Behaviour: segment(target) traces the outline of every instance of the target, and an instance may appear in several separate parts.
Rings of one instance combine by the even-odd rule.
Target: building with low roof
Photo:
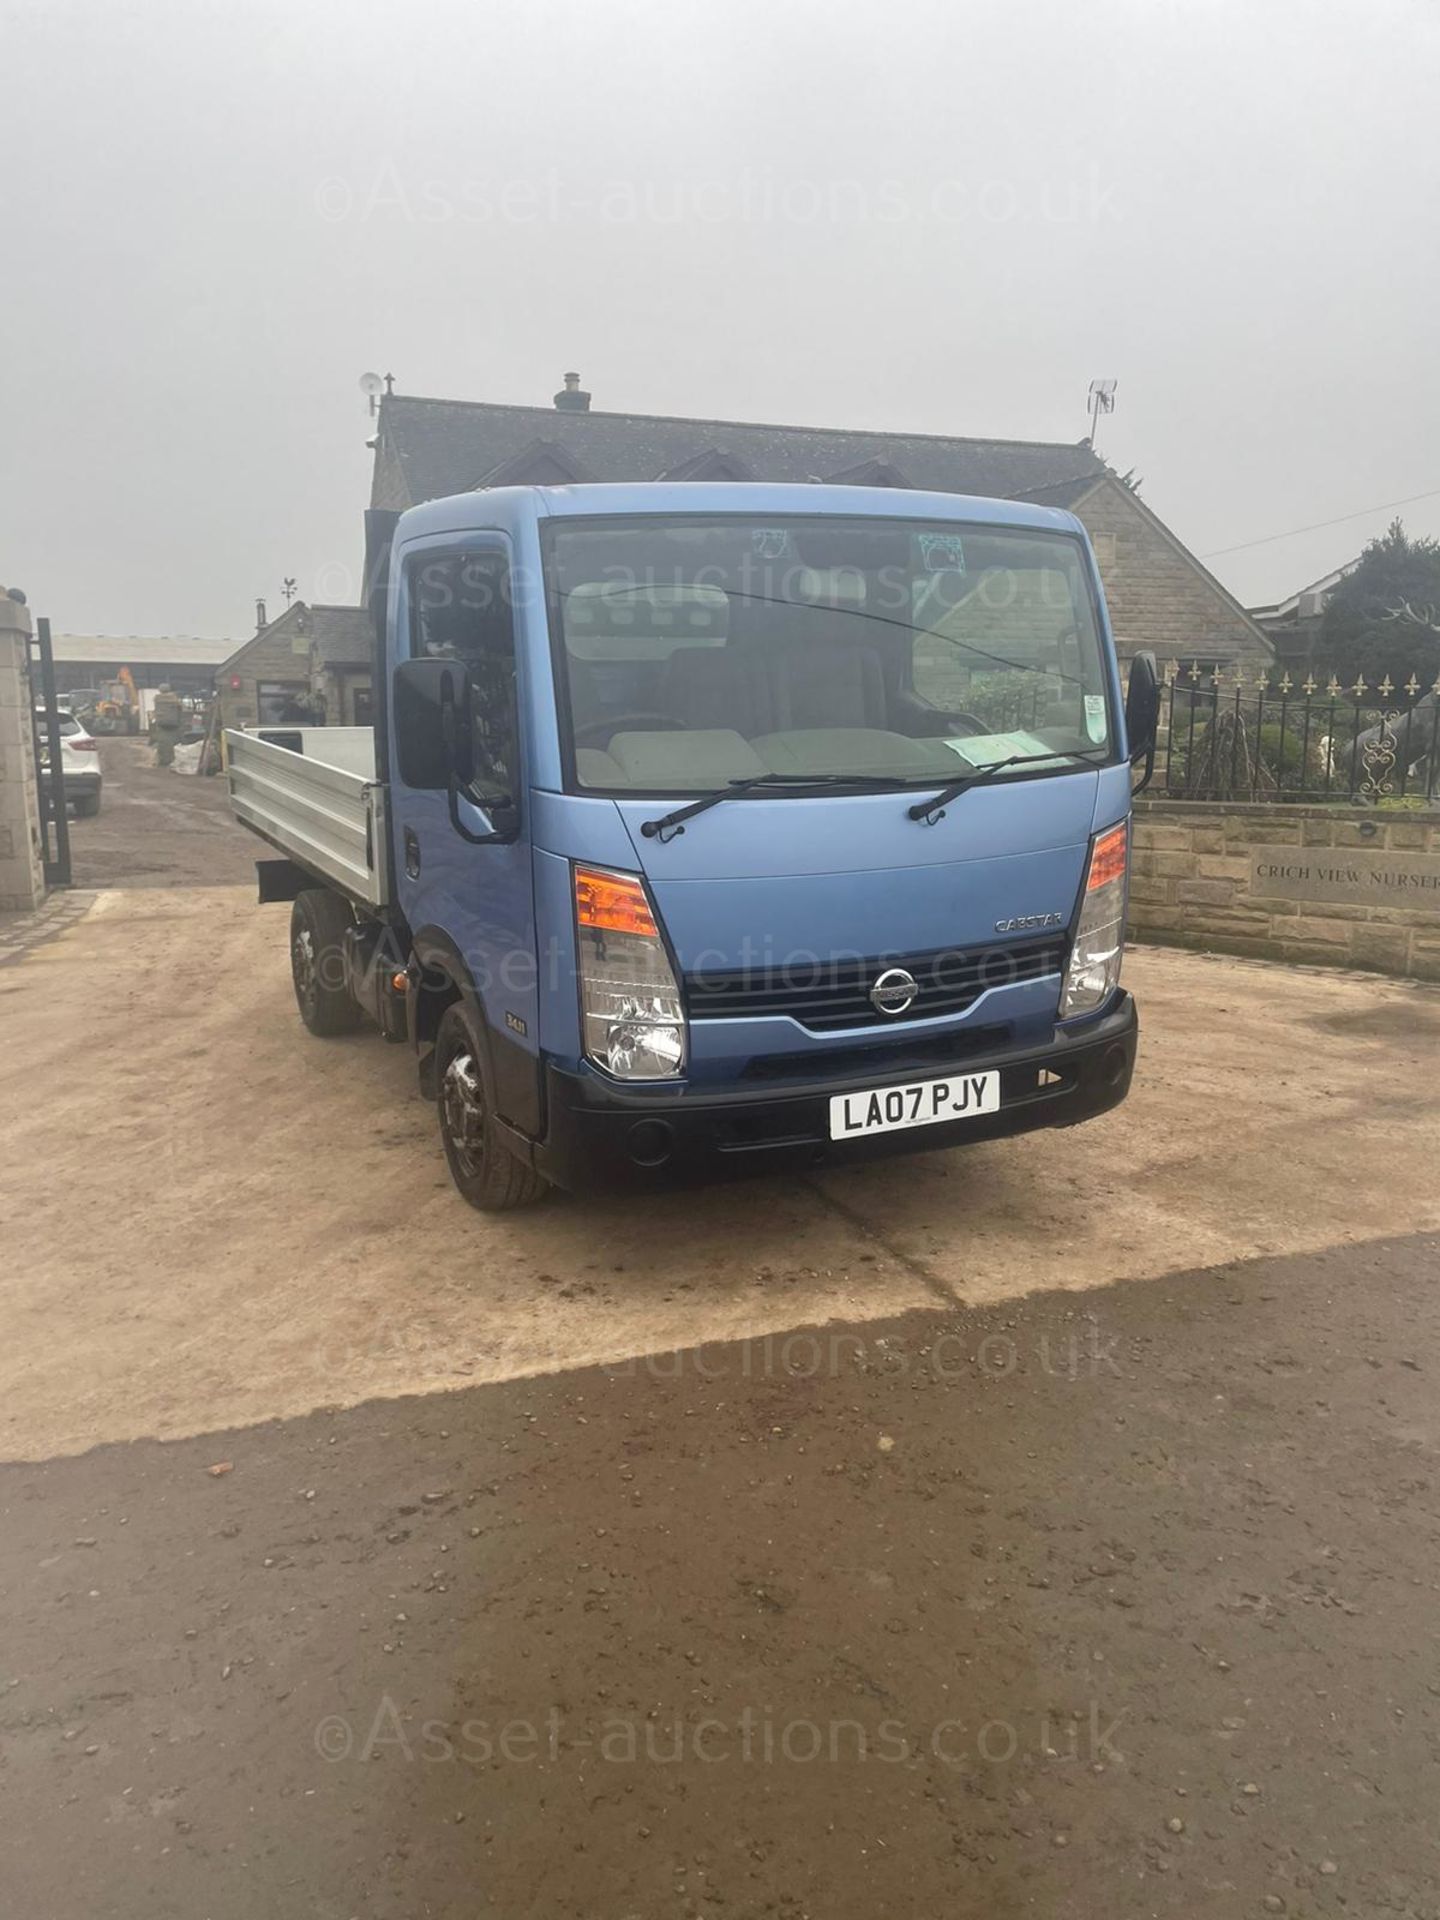
[[[1277,665],[1287,669],[1298,668],[1309,669],[1323,625],[1325,611],[1335,590],[1360,565],[1358,555],[1333,571],[1275,603],[1250,608],[1251,615],[1266,633],[1274,647]]]
[[[1072,510],[1084,524],[1095,546],[1121,657],[1149,647],[1164,661],[1269,664],[1273,653],[1264,629],[1089,444],[983,439],[593,411],[576,375],[569,375],[550,408],[387,395],[381,399],[374,448],[371,506],[398,510],[440,496],[505,485],[564,485],[595,481],[816,481],[1021,499]]]
[[[100,689],[117,679],[122,668],[128,668],[137,689],[156,688],[165,682],[184,696],[210,696],[218,670],[235,649],[233,640],[178,636],[152,637],[52,633],[52,645],[57,691],[63,694],[82,689]]]

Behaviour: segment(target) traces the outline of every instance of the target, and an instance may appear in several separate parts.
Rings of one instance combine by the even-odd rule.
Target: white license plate
[[[997,1111],[999,1106],[999,1072],[992,1071],[835,1096],[830,1100],[830,1137],[839,1140],[888,1131],[951,1122]]]

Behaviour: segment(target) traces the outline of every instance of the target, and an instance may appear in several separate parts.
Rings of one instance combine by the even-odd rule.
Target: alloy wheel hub
[[[485,1117],[479,1077],[473,1056],[466,1050],[454,1055],[446,1067],[442,1085],[442,1106],[445,1130],[453,1150],[467,1172],[472,1174],[478,1171],[484,1156]]]

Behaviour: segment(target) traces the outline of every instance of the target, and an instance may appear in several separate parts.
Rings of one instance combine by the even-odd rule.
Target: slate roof
[[[381,401],[371,501],[373,507],[401,509],[424,501],[495,485],[739,478],[798,483],[815,480],[1019,500],[1056,508],[1076,508],[1098,485],[1124,486],[1087,441],[1051,443],[589,411],[389,395]],[[1240,636],[1268,653],[1266,635],[1239,603],[1135,493],[1125,490],[1133,514],[1153,527],[1218,595],[1235,618]]]
[[[374,641],[370,616],[364,608],[324,604],[312,605],[298,599],[267,625],[229,653],[220,665],[234,667],[257,641],[270,640],[283,631],[310,638],[312,653],[325,665],[366,666],[372,662]]]
[[[375,642],[371,615],[364,608],[321,604],[311,607],[314,652],[319,660],[328,665],[351,666],[369,666],[373,661]]]
[[[1062,509],[1069,509],[1089,491],[1103,475],[1103,465],[1100,473],[1090,470],[1051,482],[1024,489],[1016,496],[1036,504]]]
[[[705,456],[728,455],[761,480],[803,482],[884,466],[918,489],[988,496],[1032,498],[1058,505],[1050,490],[1082,490],[1108,470],[1088,444],[971,439],[943,435],[840,429],[455,401],[392,395],[381,402],[372,506],[399,508],[488,484],[538,446],[563,452],[585,476],[609,482],[644,481],[675,474]]]

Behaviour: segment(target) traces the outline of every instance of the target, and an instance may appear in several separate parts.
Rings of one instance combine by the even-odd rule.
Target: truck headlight
[[[576,864],[574,878],[582,1042],[586,1057],[615,1077],[630,1080],[676,1078],[683,1072],[686,1050],[686,1023],[679,985],[640,877]]]
[[[1079,919],[1062,987],[1059,1018],[1066,1020],[1094,1012],[1104,1004],[1118,986],[1123,955],[1128,859],[1128,827],[1124,823],[1095,837],[1091,845]]]

